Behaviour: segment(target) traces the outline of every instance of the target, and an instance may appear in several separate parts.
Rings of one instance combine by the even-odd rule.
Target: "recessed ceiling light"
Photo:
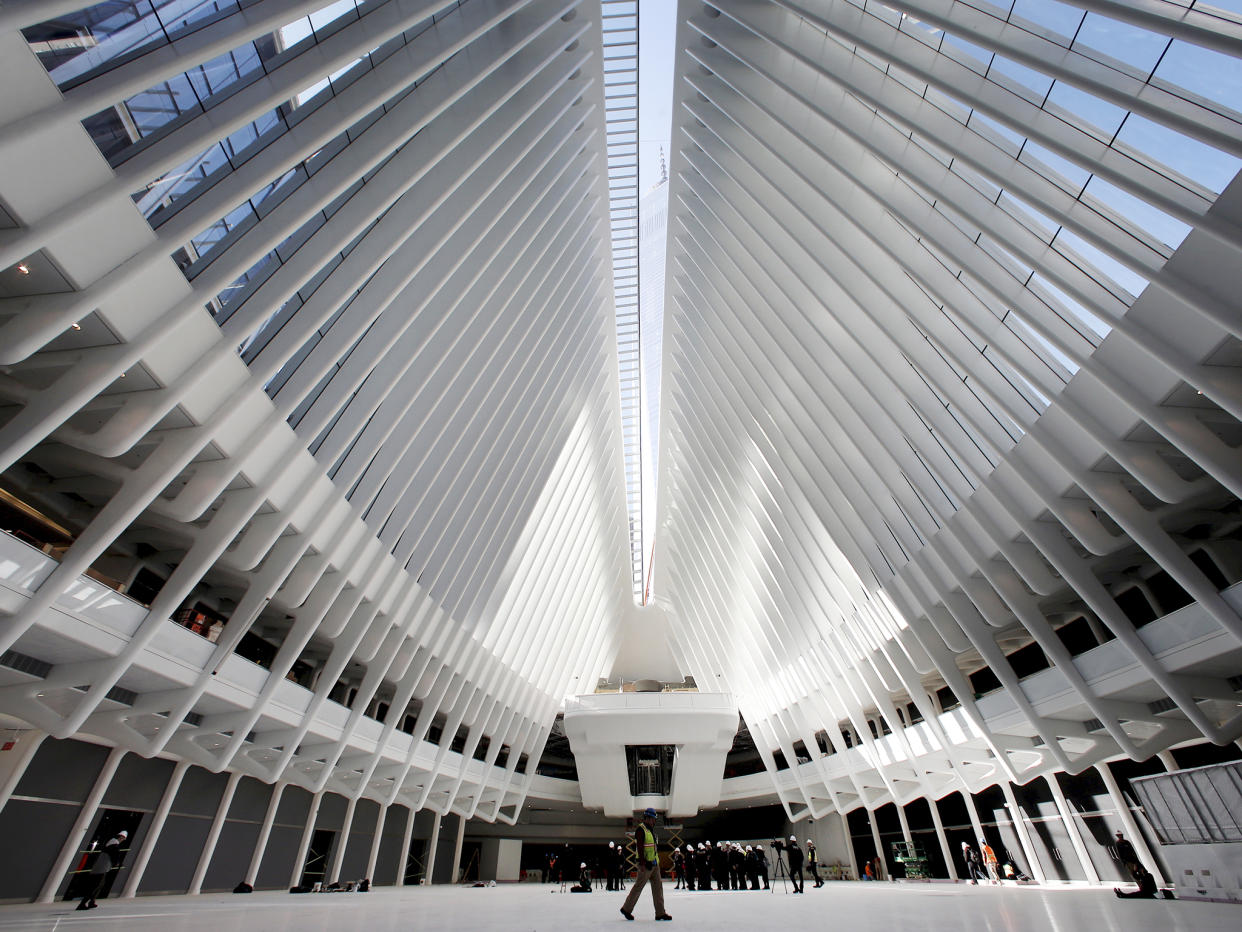
[[[80,331],[82,328],[80,322],[73,322],[71,326],[73,330]]]
[[[30,270],[29,266],[25,263],[19,263],[16,268],[20,274],[26,275],[30,274]]]

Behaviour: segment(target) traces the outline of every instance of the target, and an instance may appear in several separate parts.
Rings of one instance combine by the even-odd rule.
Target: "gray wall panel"
[[[107,808],[138,810],[155,810],[171,776],[174,765],[172,761],[157,759],[147,759],[131,754],[122,759],[104,797],[103,806]]]
[[[274,787],[252,777],[245,777],[238,783],[228,816],[230,820],[262,822]]]
[[[172,814],[168,818],[139,887],[139,894],[172,893],[184,893],[188,888],[211,825],[211,819]]]
[[[8,853],[0,870],[0,901],[30,901],[36,897],[64,842],[79,812],[78,807],[13,799],[0,813],[0,836],[11,841],[20,839],[20,843],[7,846]]]
[[[16,789],[15,795],[52,799],[81,801],[86,798],[109,752],[107,747],[74,740],[59,740],[48,738],[40,745]]]
[[[214,773],[193,765],[187,771],[173,805],[173,812],[186,815],[199,815],[214,816],[221,800],[228,777],[225,773]]]
[[[304,825],[308,814],[312,798],[312,794],[302,788],[290,786],[284,790],[277,812],[276,823],[282,825]]]
[[[230,891],[244,878],[260,829],[260,823],[251,821],[243,822],[227,821],[223,827],[203,884],[202,892],[213,892]]]
[[[274,826],[265,851],[255,885],[257,889],[287,889],[301,835],[301,829],[288,826]]]
[[[340,831],[343,823],[347,802],[344,797],[333,793],[328,793],[322,799],[315,826],[320,829]]]

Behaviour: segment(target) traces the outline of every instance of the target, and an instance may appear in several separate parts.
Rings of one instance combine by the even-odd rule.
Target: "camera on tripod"
[[[771,848],[778,851],[783,851],[785,846],[785,842],[779,839],[772,839],[770,843]]]

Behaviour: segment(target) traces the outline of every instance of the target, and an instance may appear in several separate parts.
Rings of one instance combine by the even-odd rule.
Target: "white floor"
[[[381,888],[366,894],[291,895],[287,893],[163,897],[102,901],[98,910],[79,912],[70,904],[0,906],[0,932],[64,932],[86,928],[108,932],[365,932],[476,932],[480,930],[548,930],[554,932],[651,927],[653,908],[647,890],[635,912],[636,922],[628,925],[618,912],[621,893],[560,894],[555,887],[527,884],[480,888]],[[1140,932],[1235,932],[1242,927],[1242,905],[1168,901],[1125,901],[1116,899],[1109,888],[1003,888],[940,884],[836,883],[800,895],[757,892],[685,892],[666,887],[666,905],[674,921],[654,928],[712,930],[726,929],[855,932]]]

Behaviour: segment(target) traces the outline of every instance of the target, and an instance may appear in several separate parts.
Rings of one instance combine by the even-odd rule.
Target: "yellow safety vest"
[[[638,828],[643,834],[640,844],[644,864],[657,861],[657,850],[656,839],[654,833],[644,825],[639,824]]]

